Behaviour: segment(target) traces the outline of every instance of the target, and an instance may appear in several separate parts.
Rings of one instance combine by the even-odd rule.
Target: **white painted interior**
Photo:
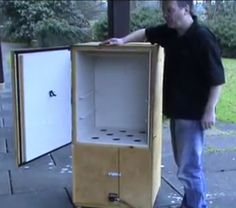
[[[26,162],[40,156],[61,146],[71,142],[71,71],[70,50],[56,50],[54,51],[45,51],[22,54],[23,58],[23,86],[24,94],[23,92],[24,108],[24,123],[25,137],[23,141],[25,148],[25,153]],[[54,91],[56,95],[55,97],[50,97],[49,94],[50,89]]]
[[[78,141],[81,143],[92,144],[96,143],[96,145],[100,145],[98,144],[105,145],[113,145],[139,147],[147,147],[147,132],[145,131],[138,131],[127,129],[129,130],[122,128],[94,128],[93,131],[89,132],[88,134],[84,135],[85,136]]]
[[[148,128],[148,111],[149,99],[148,95],[149,89],[149,75],[150,71],[149,58],[149,53],[128,52],[116,53],[101,52],[92,54],[88,52],[78,52],[78,66],[77,70],[78,90],[78,115],[77,122],[78,142],[87,143],[115,144],[119,145],[138,146],[143,146],[148,145],[147,134],[139,134],[138,132],[143,131],[147,132]],[[133,135],[132,138],[118,132],[125,129],[127,131],[127,135]],[[100,130],[103,129],[107,129],[107,132],[111,132],[114,134],[109,136]],[[119,140],[112,140],[119,137]],[[133,141],[138,139],[141,142]]]

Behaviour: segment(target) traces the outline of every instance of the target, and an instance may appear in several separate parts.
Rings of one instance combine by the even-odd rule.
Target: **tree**
[[[162,13],[159,9],[151,7],[141,7],[131,12],[131,31],[133,31],[137,30],[141,28],[146,28],[152,26],[158,25],[159,24],[164,23]]]
[[[209,27],[216,35],[220,40],[223,52],[223,55],[227,57],[236,57],[236,11],[235,2],[233,1],[219,1],[216,3],[208,4],[207,6],[208,16],[205,22]]]
[[[99,41],[106,40],[108,37],[108,22],[107,17],[103,17],[103,18],[95,23],[92,28],[93,33],[92,37],[93,35],[93,40],[95,41]]]
[[[161,11],[156,8],[150,7],[137,7],[136,9],[131,12],[131,18],[130,31],[134,31],[141,28],[144,28],[152,26],[157,25],[164,22],[163,20]],[[104,40],[108,38],[108,23],[107,18],[103,18],[103,19],[94,24],[93,29],[93,34],[94,40],[99,41]]]
[[[85,17],[86,18],[89,20],[96,20],[106,15],[107,10],[106,6],[106,2],[99,0],[92,0],[94,1],[88,0],[85,0],[81,1],[75,1],[75,3],[77,7]]]
[[[156,9],[159,9],[160,7],[161,1],[145,0],[146,1],[135,0],[131,0],[130,3],[130,7],[131,11],[135,10],[142,7],[152,7]]]
[[[4,24],[5,37],[12,40],[17,40],[30,41],[33,39],[37,39],[44,46],[67,44],[70,44],[74,42],[84,41],[88,38],[88,34],[89,22],[85,19],[81,13],[74,5],[74,1],[70,0],[62,0],[64,1],[52,0],[49,1],[45,0],[24,0],[20,1],[16,0],[11,1],[7,0],[2,0],[0,4],[3,14],[7,17],[7,21]]]

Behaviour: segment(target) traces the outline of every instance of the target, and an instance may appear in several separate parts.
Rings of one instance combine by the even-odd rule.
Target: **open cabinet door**
[[[40,49],[31,50],[12,51],[13,67],[12,79],[13,87],[14,119],[15,129],[14,127],[17,153],[17,163],[20,165],[39,157],[47,153],[71,142],[71,67],[70,50],[67,48]]]

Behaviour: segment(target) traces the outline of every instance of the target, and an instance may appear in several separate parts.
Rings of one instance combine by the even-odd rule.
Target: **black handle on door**
[[[49,93],[49,97],[55,97],[56,95],[54,91],[52,90],[50,90]]]

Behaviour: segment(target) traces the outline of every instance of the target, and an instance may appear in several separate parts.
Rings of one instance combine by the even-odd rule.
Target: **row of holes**
[[[101,139],[98,137],[91,137],[91,139],[96,140]],[[141,142],[141,139],[135,139],[132,141],[137,142]],[[118,141],[121,139],[119,138],[114,138],[111,140]],[[129,136],[128,134],[127,136]],[[133,136],[133,135],[132,134],[132,136]]]
[[[90,139],[97,140],[100,138],[98,136],[95,136]],[[135,139],[132,141],[137,142],[141,142],[141,139]],[[146,134],[146,131],[139,131],[140,134]],[[111,140],[118,141],[121,139],[119,138],[114,138]],[[125,136],[129,137],[133,137],[135,135],[129,134]],[[120,130],[119,132],[124,133],[128,132],[125,130]],[[112,133],[107,133],[106,135],[111,136],[115,135]],[[106,130],[108,129],[102,129],[99,131],[104,132],[108,131]]]
[[[140,134],[146,134],[146,131],[139,131]],[[124,133],[128,132],[125,130],[120,130],[119,132]],[[104,132],[108,131],[106,130],[108,129],[102,129],[99,131]],[[106,135],[113,135],[113,133],[109,133]]]

